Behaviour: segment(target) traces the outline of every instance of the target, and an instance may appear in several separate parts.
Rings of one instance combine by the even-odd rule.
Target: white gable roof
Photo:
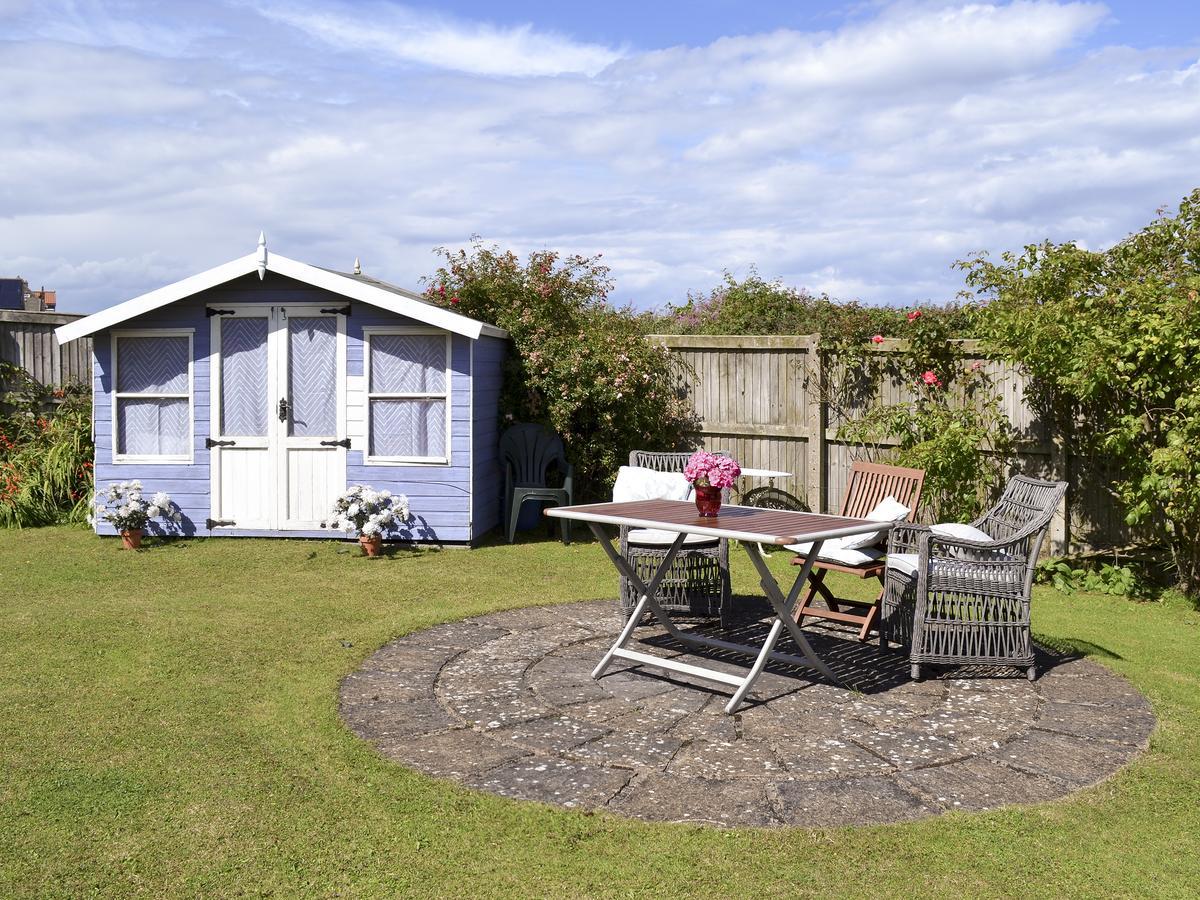
[[[259,251],[205,271],[59,327],[55,332],[59,345],[86,336],[256,271],[264,278],[266,271],[271,271],[310,285],[473,339],[481,336],[508,337],[504,330],[428,303],[417,295],[390,285],[305,264],[274,253],[267,254],[265,244],[260,244]]]

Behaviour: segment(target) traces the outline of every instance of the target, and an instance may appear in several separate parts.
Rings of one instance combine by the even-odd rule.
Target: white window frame
[[[416,465],[449,466],[452,458],[452,364],[453,334],[445,330],[429,327],[407,326],[376,326],[363,328],[364,416],[365,445],[363,449],[364,465]],[[373,392],[371,388],[371,341],[374,336],[431,335],[444,337],[446,349],[445,391],[441,393],[391,393]],[[371,404],[373,400],[445,400],[445,432],[446,438],[445,455],[440,457],[371,456]]]
[[[173,329],[124,329],[111,331],[112,392],[111,401],[111,463],[116,464],[193,464],[195,438],[194,385],[194,328]],[[123,338],[143,338],[148,337],[186,337],[188,342],[187,394],[147,393],[122,392],[118,390],[119,364],[118,339]],[[118,400],[139,399],[186,399],[188,405],[189,438],[187,454],[124,454],[117,452],[120,443],[118,409]]]

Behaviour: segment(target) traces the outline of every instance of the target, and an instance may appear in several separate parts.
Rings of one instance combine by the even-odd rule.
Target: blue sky
[[[998,252],[1048,237],[1098,247],[1116,242],[1200,184],[1200,3],[1069,2],[952,3],[936,0],[842,3],[627,2],[401,3],[379,0],[213,0],[190,2],[0,0],[0,273],[58,289],[63,307],[92,311],[251,251],[260,227],[279,253],[320,265],[348,267],[358,255],[369,273],[412,287],[437,264],[431,248],[463,246],[474,234],[521,252],[543,247],[604,255],[617,280],[617,298],[644,307],[680,301],[754,265],[766,277],[874,304],[951,300],[963,283],[950,264],[975,250]]]

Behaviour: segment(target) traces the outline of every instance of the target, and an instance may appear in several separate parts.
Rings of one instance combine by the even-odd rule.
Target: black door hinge
[[[321,308],[319,311],[324,314],[340,314],[349,317],[351,314],[351,306],[348,305],[340,308]]]
[[[210,437],[205,439],[205,444],[206,448],[210,449],[214,447],[236,446],[236,442],[232,440],[216,440]]]
[[[234,315],[236,311],[232,310],[211,308],[206,308],[206,316],[210,318],[215,316]]]
[[[217,520],[210,518],[205,520],[206,529],[211,530],[219,526],[235,526],[237,523],[233,520]]]
[[[348,438],[338,440],[322,441],[319,442],[321,446],[340,446],[349,449],[350,447],[350,439]]]

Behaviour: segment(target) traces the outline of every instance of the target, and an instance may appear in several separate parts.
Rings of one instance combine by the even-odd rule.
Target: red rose
[[[878,344],[882,343],[884,340],[883,336],[879,334],[875,334],[871,339],[872,343]]]
[[[915,309],[907,314],[907,321],[912,322],[921,317],[922,313],[919,309]]]

